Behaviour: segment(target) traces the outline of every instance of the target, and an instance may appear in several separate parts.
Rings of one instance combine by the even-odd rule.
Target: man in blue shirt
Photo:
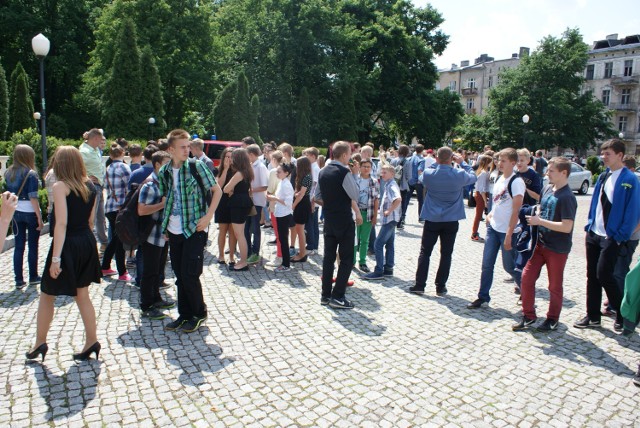
[[[416,274],[416,284],[408,290],[412,293],[422,295],[424,291],[428,273],[431,253],[439,237],[441,241],[441,258],[435,282],[437,295],[442,296],[447,293],[446,283],[449,276],[453,249],[459,225],[458,220],[466,218],[463,201],[463,189],[475,183],[477,179],[470,166],[465,163],[460,155],[455,153],[448,147],[441,147],[437,152],[437,168],[427,168],[423,174],[422,184],[426,190],[426,196],[420,217],[425,219],[420,252]],[[460,165],[461,169],[451,167],[454,161]]]
[[[422,154],[424,150],[424,146],[420,144],[415,146],[415,151],[410,160],[411,168],[411,174],[408,182],[409,186],[409,200],[415,190],[418,202],[418,214],[420,214],[424,199],[424,195],[423,186],[420,178],[425,168],[425,159]]]
[[[154,170],[152,163],[152,157],[155,152],[159,149],[153,145],[149,145],[144,149],[143,154],[145,160],[145,164],[133,171],[129,179],[128,184],[128,191],[130,191],[133,185],[138,185],[148,178]]]

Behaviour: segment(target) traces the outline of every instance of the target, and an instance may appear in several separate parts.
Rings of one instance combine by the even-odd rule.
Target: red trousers
[[[536,319],[535,304],[535,284],[540,275],[542,267],[546,264],[548,275],[550,297],[547,318],[554,321],[558,321],[562,307],[563,295],[563,276],[568,254],[561,254],[550,250],[538,244],[535,249],[532,256],[526,265],[522,273],[521,290],[521,295],[523,311],[523,315],[530,319]]]
[[[482,197],[479,192],[474,192],[474,198],[476,202],[475,213],[472,230],[472,234],[478,233],[479,225],[483,215],[485,207],[484,199]]]

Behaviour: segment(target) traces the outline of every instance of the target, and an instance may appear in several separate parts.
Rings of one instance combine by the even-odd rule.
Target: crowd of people
[[[546,317],[535,328],[546,333],[557,329],[562,307],[564,269],[571,249],[578,202],[568,185],[572,162],[562,156],[547,160],[539,153],[506,148],[494,153],[491,147],[470,156],[445,146],[436,150],[400,145],[397,150],[379,147],[376,160],[373,146],[339,141],[331,145],[326,160],[315,147],[306,148],[296,159],[292,145],[267,143],[261,147],[249,136],[240,147],[222,150],[217,168],[204,152],[203,142],[176,128],[164,140],[149,143],[145,149],[119,140],[110,147],[107,165],[101,159],[106,140],[101,129],[88,130],[79,149],[59,146],[44,177],[49,196],[48,216],[53,239],[41,277],[37,268],[38,237],[44,224],[37,197],[39,182],[33,149],[17,145],[13,164],[5,174],[6,192],[1,196],[0,235],[3,240],[12,217],[15,231],[14,269],[17,290],[25,287],[22,261],[27,241],[29,248],[29,284],[41,284],[36,340],[26,358],[45,358],[56,295],[74,296],[85,327],[85,344],[74,360],[98,357],[101,347],[97,337],[95,312],[88,294],[88,285],[112,276],[140,287],[140,316],[156,320],[169,317],[164,311],[177,305],[178,317],[163,326],[168,331],[196,332],[208,316],[201,280],[210,225],[217,225],[218,265],[227,265],[228,272],[243,272],[261,261],[262,235],[265,228],[273,228],[277,257],[266,265],[283,274],[318,251],[320,220],[323,224],[324,243],[320,304],[337,309],[355,308],[346,295],[354,270],[365,281],[377,281],[395,275],[395,235],[404,228],[409,201],[416,192],[419,220],[423,228],[414,284],[407,291],[421,296],[425,292],[433,249],[440,239],[440,259],[434,283],[436,295],[445,297],[460,220],[466,219],[464,200],[476,204],[470,240],[484,244],[478,294],[466,307],[472,311],[488,306],[498,252],[502,253],[503,268],[510,276],[522,307],[522,317],[511,327],[516,332],[536,325],[535,286],[543,266],[547,267],[550,298]],[[600,147],[606,171],[596,181],[586,228],[587,314],[573,324],[575,328],[600,328],[602,313],[615,315],[614,330],[630,336],[640,318],[639,268],[630,271],[631,258],[640,238],[640,183],[630,168],[636,159],[625,157],[625,143],[611,139]],[[164,272],[168,259],[176,278],[177,302],[163,299],[159,289],[166,287]],[[125,228],[124,212],[131,212],[140,225],[134,244]],[[375,266],[367,266],[367,255],[375,255]],[[480,237],[480,222],[486,221],[486,232]],[[601,309],[603,288],[608,299]],[[135,265],[135,278],[127,271]],[[640,371],[633,382],[640,385]],[[128,152],[130,164],[123,162]]]

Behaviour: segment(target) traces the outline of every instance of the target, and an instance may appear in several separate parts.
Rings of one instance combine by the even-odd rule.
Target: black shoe
[[[36,277],[29,280],[29,285],[36,285],[40,283],[42,278],[39,276]]]
[[[601,322],[600,320],[596,321],[592,321],[588,316],[585,316],[585,317],[578,321],[574,323],[573,327],[582,329],[587,328],[597,328],[601,327]]]
[[[22,289],[27,285],[26,282],[22,281],[18,281],[20,282],[16,282],[15,287],[18,290]]]
[[[369,268],[368,268],[366,264],[360,264],[359,266],[359,270],[362,272],[366,273],[370,273],[371,272]]]
[[[339,299],[331,298],[329,302],[329,306],[336,309],[353,309],[354,305],[350,301],[343,297],[343,298]]]
[[[442,286],[444,287],[436,287],[436,295],[441,297],[446,295],[448,292],[446,286]]]
[[[476,299],[476,300],[466,306],[468,310],[469,309],[477,309],[482,308],[485,304],[486,306],[486,302],[480,299]]]
[[[522,294],[521,293],[520,287],[516,285],[514,288],[514,294],[518,295]]]
[[[267,244],[270,245],[275,245],[277,244],[277,240],[275,238],[274,240],[268,241]]]
[[[171,309],[175,307],[175,302],[173,301],[161,300],[159,301],[154,303],[153,306],[158,309]]]
[[[613,326],[614,330],[614,331],[618,332],[622,332],[623,330],[623,324],[616,321]]]
[[[249,270],[249,265],[247,265],[241,268],[236,268],[231,266],[235,266],[235,264],[233,265],[229,264],[230,268],[228,269],[230,272],[234,272],[247,271]]]
[[[410,287],[408,291],[413,294],[420,295],[424,295],[425,292],[424,289],[417,286],[412,286],[414,287]]]
[[[558,321],[551,320],[547,318],[543,323],[538,326],[537,325],[537,330],[543,332],[552,331],[557,329],[558,325]]]
[[[384,276],[393,276],[393,270],[384,270],[383,273]]]
[[[189,333],[196,331],[206,319],[206,316],[198,318],[199,317],[194,317],[190,320],[189,320],[182,324],[181,329],[183,331]]]
[[[177,319],[165,325],[164,329],[168,331],[174,331],[178,329],[187,321],[185,318],[179,317]]]
[[[308,255],[305,255],[304,257],[297,259],[292,258],[290,259],[291,263],[303,263],[307,261],[308,257]]]
[[[512,330],[515,331],[520,331],[525,329],[531,326],[535,323],[536,319],[530,319],[525,316],[523,316],[521,320],[518,322],[512,325]]]
[[[638,387],[640,387],[640,366],[639,364],[638,371],[635,375],[633,379],[633,383]]]
[[[98,359],[100,350],[101,350],[101,346],[99,342],[95,342],[94,344],[85,351],[77,354],[73,354],[73,360],[81,361],[85,361],[89,359],[90,358],[92,353],[95,353],[95,358]]]
[[[25,356],[27,360],[33,360],[37,358],[40,354],[42,357],[42,362],[44,361],[46,354],[48,351],[48,345],[45,343],[43,343],[37,347],[33,352],[29,352],[25,353]]]
[[[157,308],[156,307],[152,307],[152,308],[142,311],[141,316],[143,318],[145,318],[153,320],[160,320],[168,317],[168,315],[164,313]]]
[[[320,302],[322,306],[328,306],[330,302],[331,299],[328,297],[321,297],[321,301]]]
[[[403,230],[404,228],[404,223],[401,222],[397,224],[397,229],[399,230]]]

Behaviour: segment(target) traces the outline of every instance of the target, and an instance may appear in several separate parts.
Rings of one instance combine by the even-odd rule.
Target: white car
[[[582,195],[586,194],[591,184],[591,172],[576,163],[572,162],[571,165],[571,172],[568,181],[568,183],[572,191],[576,191]],[[548,184],[548,178],[546,175],[543,180],[543,185]]]

